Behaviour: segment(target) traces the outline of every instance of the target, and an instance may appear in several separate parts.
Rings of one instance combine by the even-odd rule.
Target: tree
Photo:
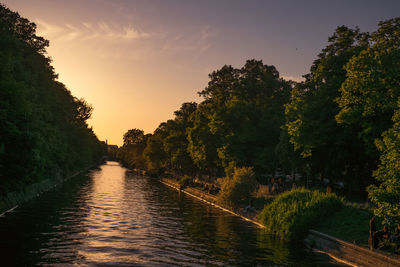
[[[188,141],[186,137],[186,131],[192,124],[191,117],[197,108],[197,103],[191,102],[183,103],[180,109],[174,112],[176,118],[160,124],[151,137],[147,140],[147,145],[144,151],[144,155],[147,161],[147,165],[152,172],[159,173],[164,170],[168,170],[171,172],[176,172],[181,174],[194,172],[195,167],[188,151]]]
[[[91,118],[93,110],[93,107],[89,104],[82,98],[81,99],[75,98],[74,99],[75,109],[76,111],[75,120],[81,123],[86,125],[86,121],[90,118]]]
[[[400,97],[398,103],[398,107],[392,119],[394,124],[391,128],[383,133],[381,140],[377,140],[376,144],[380,152],[382,153],[380,157],[380,164],[378,168],[374,173],[374,177],[381,183],[378,186],[372,185],[368,187],[369,197],[376,206],[374,210],[375,215],[383,218],[383,224],[394,226],[400,223]]]
[[[340,111],[336,118],[339,124],[354,125],[360,129],[360,136],[364,142],[370,155],[377,157],[378,153],[374,144],[374,140],[380,137],[382,133],[390,127],[392,123],[391,119],[397,104],[397,100],[400,95],[400,18],[396,18],[379,23],[379,29],[371,35],[372,46],[362,51],[359,55],[352,58],[345,67],[347,75],[345,80],[340,89],[341,93],[337,100],[340,108]]]
[[[4,4],[0,4],[0,32],[7,32],[20,41],[26,44],[36,52],[40,54],[46,54],[46,49],[49,45],[49,41],[41,37],[36,35],[36,24],[32,22],[25,18],[21,17],[18,13],[14,12],[7,8]]]
[[[275,148],[279,141],[280,127],[284,122],[283,106],[289,99],[290,85],[279,77],[278,71],[272,66],[264,65],[262,61],[248,60],[241,69],[235,69],[230,66],[226,66],[210,74],[210,81],[205,89],[198,94],[206,98],[202,104],[206,107],[201,114],[197,115],[196,129],[189,130],[189,137],[191,153],[195,158],[195,162],[200,163],[199,159],[205,159],[207,154],[212,157],[216,149],[219,161],[216,165],[227,167],[233,164],[237,166],[254,166],[256,172],[268,171],[273,172],[278,161],[274,154]],[[214,141],[214,149],[205,147],[206,142],[197,138],[201,136]],[[200,128],[204,131],[199,132]]]
[[[196,111],[197,107],[197,103],[191,102],[182,104],[180,109],[174,112],[175,116],[174,120],[169,121],[168,130],[168,134],[164,140],[164,149],[167,154],[170,161],[170,165],[171,169],[181,174],[187,173],[191,173],[196,169],[191,158],[188,151],[188,141],[186,137],[186,130],[192,126],[191,115]]]
[[[212,114],[212,105],[205,103],[201,103],[191,117],[192,122],[192,126],[187,129],[188,148],[187,149],[193,162],[201,173],[216,176],[222,172],[218,156],[217,149],[220,145],[220,137],[212,133],[209,125]]]
[[[144,138],[144,131],[139,129],[138,129],[134,128],[136,129],[131,129],[126,132],[123,137],[124,143],[123,145],[126,146],[134,145],[138,144],[142,142]]]
[[[51,60],[46,55],[46,48],[49,42],[43,38],[36,35],[36,25],[0,4],[0,70],[0,195],[10,191],[19,190],[30,184],[43,179],[53,179],[60,176],[70,175],[78,170],[89,167],[99,160],[105,151],[104,144],[99,141],[96,136],[86,123],[92,112],[92,107],[83,100],[73,97],[65,85],[57,81],[57,77],[51,64]]]
[[[235,168],[231,177],[227,177],[223,182],[220,192],[218,196],[218,202],[225,205],[232,207],[237,207],[241,203],[248,201],[251,197],[251,195],[257,187],[257,182],[252,168],[246,167],[240,168]]]
[[[337,28],[334,34],[328,39],[329,43],[318,56],[311,67],[309,74],[305,75],[305,82],[295,85],[293,89],[290,103],[286,105],[286,126],[290,137],[290,141],[307,161],[314,175],[320,175],[324,178],[328,178],[331,182],[340,178],[347,177],[347,184],[360,181],[365,173],[360,171],[366,169],[358,166],[363,166],[364,162],[369,162],[357,137],[358,128],[339,126],[335,120],[335,116],[340,110],[335,100],[340,94],[339,89],[342,83],[346,78],[346,73],[343,68],[350,59],[368,46],[369,35],[361,32],[357,29],[352,29],[342,26]],[[368,180],[362,182],[365,186]]]
[[[359,135],[362,139],[369,154],[376,158],[381,151],[380,163],[377,169],[373,174],[380,185],[371,185],[368,189],[370,199],[375,203],[376,207],[374,211],[376,215],[383,217],[383,223],[391,225],[400,222],[400,206],[399,157],[399,129],[400,116],[399,112],[400,80],[400,17],[381,22],[377,31],[371,34],[372,46],[362,51],[359,55],[352,58],[345,67],[347,77],[340,89],[341,94],[337,101],[341,110],[336,118],[339,123],[359,127],[360,131]]]
[[[163,139],[156,133],[155,133],[147,140],[146,147],[143,152],[146,160],[146,164],[147,168],[151,173],[155,174],[159,174],[163,172],[165,170],[167,158],[167,155],[164,149],[163,144]]]

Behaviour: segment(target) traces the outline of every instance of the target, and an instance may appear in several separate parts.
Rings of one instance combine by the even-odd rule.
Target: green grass
[[[343,208],[330,216],[319,225],[315,230],[325,233],[338,238],[355,244],[364,246],[368,246],[369,228],[369,221],[372,215],[372,211],[351,206],[344,206]],[[378,223],[377,225],[378,229],[379,227]]]
[[[303,188],[298,189],[285,192],[279,195],[269,204],[265,206],[259,217],[261,222],[266,226],[266,230],[284,239],[300,240],[307,235],[309,229],[316,227],[320,222],[322,218],[327,218],[335,212],[343,207],[343,200],[334,194],[328,194],[320,192],[316,190],[313,191]]]

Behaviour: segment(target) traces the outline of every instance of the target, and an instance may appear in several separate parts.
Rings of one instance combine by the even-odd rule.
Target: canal
[[[135,175],[115,162],[108,162],[85,175],[75,177],[61,185],[0,218],[0,266],[59,266],[72,265],[95,266],[340,266],[326,256],[309,252],[300,244],[288,244],[270,236],[257,226],[175,191],[155,180]]]

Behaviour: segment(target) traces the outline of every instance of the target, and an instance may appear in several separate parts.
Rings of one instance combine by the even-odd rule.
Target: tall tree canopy
[[[400,18],[395,18],[379,23],[379,27],[377,31],[371,34],[371,40],[373,45],[352,58],[345,66],[347,76],[340,89],[341,94],[337,99],[340,109],[340,111],[336,118],[340,124],[354,125],[360,128],[360,135],[368,149],[370,154],[376,155],[377,151],[374,145],[374,140],[390,127],[392,123],[391,119],[397,106],[397,100],[400,95]]]
[[[368,188],[370,198],[376,205],[375,214],[382,217],[386,224],[400,223],[400,200],[399,149],[399,121],[400,115],[399,110],[400,88],[400,18],[395,18],[379,23],[379,28],[371,34],[371,41],[372,45],[353,57],[345,66],[347,76],[340,89],[341,94],[337,100],[341,111],[336,117],[337,121],[342,124],[360,128],[359,136],[363,140],[367,153],[375,157],[380,153],[380,163],[373,176],[381,183],[377,186],[373,185]]]
[[[236,68],[226,65],[210,74],[208,85],[198,94],[205,99],[199,104],[185,103],[175,114],[175,118],[162,123],[147,141],[144,156],[150,169],[167,170],[183,174],[207,174],[213,177],[225,176],[236,167],[251,167],[259,179],[267,174],[275,175],[277,169],[295,169],[312,177],[318,177],[321,184],[326,177],[332,183],[336,181],[344,182],[350,192],[365,192],[365,188],[372,183],[374,176],[380,184],[369,187],[370,199],[377,204],[376,214],[385,217],[387,222],[398,220],[398,155],[398,146],[400,83],[400,17],[380,22],[378,30],[371,34],[343,26],[338,27],[312,65],[308,74],[304,75],[306,81],[299,83],[283,80],[274,66],[264,65],[262,61],[248,60],[242,68]]]
[[[104,145],[97,138],[86,122],[91,117],[92,107],[83,100],[73,97],[68,89],[61,83],[57,81],[57,75],[54,71],[46,54],[46,48],[50,42],[36,35],[36,25],[18,14],[8,9],[4,5],[0,5],[0,149],[0,194],[19,189],[25,185],[42,179],[68,175],[75,171],[88,166],[99,160],[104,152]]]
[[[209,75],[210,79],[207,87],[198,94],[205,98],[202,107],[194,117],[195,121],[193,128],[189,129],[189,135],[190,151],[196,162],[205,166],[214,167],[220,166],[227,167],[231,165],[240,166],[254,166],[256,171],[267,171],[271,172],[277,167],[278,159],[275,154],[275,148],[279,142],[280,128],[284,121],[284,104],[289,101],[290,89],[290,84],[280,78],[277,70],[272,66],[264,65],[262,61],[248,60],[241,69],[236,69],[231,66],[225,66]],[[204,159],[208,158],[209,162],[205,164]],[[219,163],[215,161],[217,155]]]
[[[343,68],[352,57],[357,55],[369,45],[369,35],[361,32],[357,29],[351,29],[341,25],[328,40],[329,44],[322,51],[311,67],[309,74],[305,75],[306,81],[296,85],[292,91],[292,97],[290,103],[286,105],[286,126],[292,142],[296,150],[300,151],[303,157],[307,158],[313,173],[332,180],[342,179],[344,174],[353,179],[362,178],[365,173],[361,173],[363,166],[368,160],[357,137],[357,129],[353,127],[344,127],[336,124],[335,116],[339,111],[339,107],[335,100],[340,94],[339,90],[346,77],[346,72]]]
[[[372,184],[368,189],[370,198],[376,206],[374,211],[375,215],[383,218],[383,223],[389,225],[394,226],[400,223],[400,98],[398,101],[398,107],[393,117],[393,127],[384,132],[382,139],[376,142],[378,148],[381,153],[379,168],[374,172],[374,176],[380,184],[377,186]]]

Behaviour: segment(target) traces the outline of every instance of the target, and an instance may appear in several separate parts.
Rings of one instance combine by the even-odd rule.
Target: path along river
[[[75,177],[54,189],[10,212],[0,218],[0,266],[66,266],[70,265],[93,266],[338,266],[326,256],[307,252],[302,244],[290,244],[274,239],[256,226],[239,218],[180,193],[162,184],[156,180],[135,175],[115,162],[108,162],[85,175]]]

